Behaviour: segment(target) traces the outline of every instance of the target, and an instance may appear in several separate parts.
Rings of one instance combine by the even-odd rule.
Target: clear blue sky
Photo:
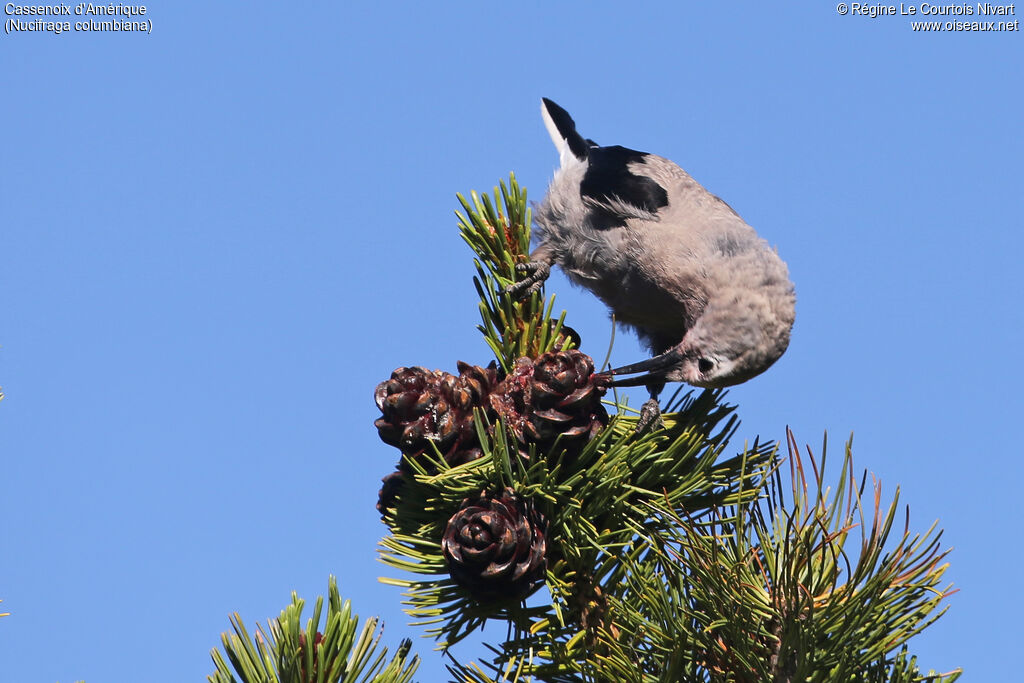
[[[202,681],[231,611],[252,623],[276,615],[294,590],[309,598],[324,592],[331,572],[361,615],[382,614],[390,643],[409,633],[396,589],[378,584],[376,491],[397,458],[376,438],[372,390],[397,365],[453,369],[457,359],[484,363],[490,356],[478,334],[471,259],[454,226],[455,193],[489,188],[513,170],[538,200],[558,161],[538,114],[542,95],[568,108],[588,138],[667,155],[738,210],[788,261],[799,296],[792,347],[770,372],[729,393],[743,420],[738,438],[781,438],[789,424],[803,443],[819,444],[826,429],[835,448],[853,431],[856,462],[900,489],[919,531],[940,519],[957,587],[948,615],[912,645],[925,668],[965,667],[969,681],[1011,680],[1020,633],[1019,548],[1022,309],[1024,48],[1022,33],[913,33],[906,17],[840,16],[832,3],[412,3],[343,10],[342,6],[179,2],[148,5],[153,34],[0,34],[0,383],[8,397],[1,403],[0,596],[13,615],[0,620],[0,679],[13,683]],[[593,356],[604,354],[610,329],[603,306],[556,274],[549,285]],[[421,681],[443,680],[441,664],[421,638]],[[612,362],[627,363],[641,356],[634,338],[619,334]]]

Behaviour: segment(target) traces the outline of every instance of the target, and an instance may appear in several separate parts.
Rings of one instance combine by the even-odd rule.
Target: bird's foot
[[[652,397],[645,402],[642,407],[640,413],[635,432],[639,435],[652,431],[663,430],[665,426],[661,416],[660,408],[657,400]]]
[[[526,273],[525,278],[506,287],[504,292],[515,299],[525,298],[540,290],[544,282],[550,275],[551,265],[544,261],[529,261],[531,262],[517,264],[515,268],[518,273]]]

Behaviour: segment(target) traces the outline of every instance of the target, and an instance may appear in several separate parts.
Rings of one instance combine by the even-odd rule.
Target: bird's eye
[[[706,358],[698,358],[698,368],[701,373],[705,374],[711,371],[714,367],[714,363]]]

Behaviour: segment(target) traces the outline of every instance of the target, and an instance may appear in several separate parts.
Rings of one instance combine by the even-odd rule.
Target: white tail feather
[[[576,160],[575,156],[570,149],[568,142],[560,133],[546,106],[542,100],[542,117],[546,128],[559,154],[560,160],[560,166],[565,167],[570,160]]]

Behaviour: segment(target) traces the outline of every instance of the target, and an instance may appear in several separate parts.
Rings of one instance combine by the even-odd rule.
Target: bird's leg
[[[647,384],[648,391],[650,392],[650,397],[642,406],[636,428],[636,434],[639,435],[651,430],[659,430],[664,429],[664,423],[662,419],[661,414],[658,397],[664,386],[664,381],[653,381]]]
[[[551,266],[555,260],[553,256],[546,247],[542,245],[531,253],[529,262],[520,263],[515,266],[516,273],[525,273],[527,277],[506,287],[504,292],[515,299],[525,298],[540,290],[545,280],[550,276]]]
[[[505,292],[515,299],[525,298],[540,290],[544,282],[550,275],[551,265],[542,261],[531,261],[515,265],[516,271],[520,273],[526,273],[527,277],[505,288]]]

